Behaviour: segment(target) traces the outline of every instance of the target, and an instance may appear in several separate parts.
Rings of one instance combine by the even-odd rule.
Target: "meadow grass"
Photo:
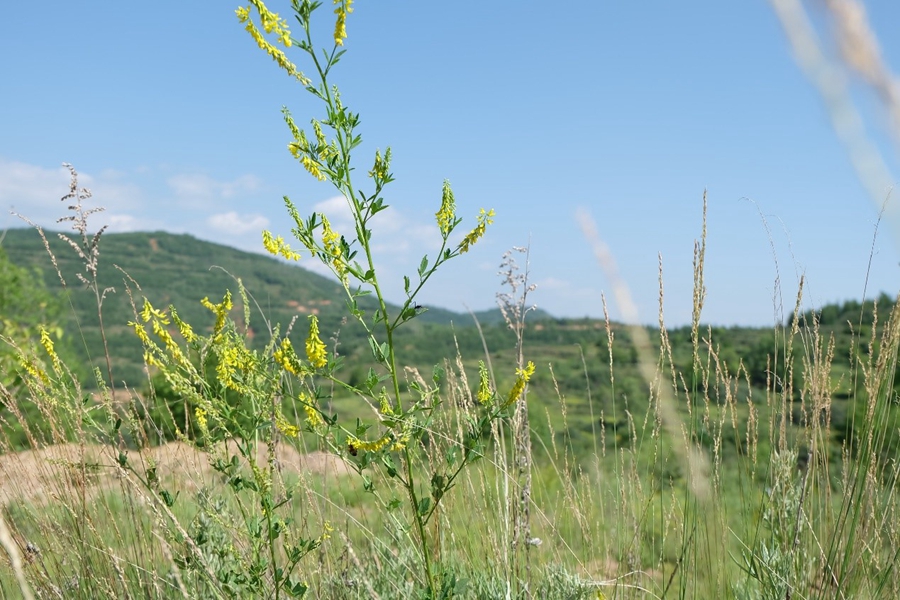
[[[647,402],[613,402],[612,427],[598,427],[591,435],[592,452],[573,444],[568,429],[570,402],[562,393],[550,398],[527,396],[530,418],[544,433],[531,435],[529,539],[517,552],[514,542],[520,478],[513,454],[512,415],[484,433],[483,459],[473,464],[447,493],[429,527],[443,592],[448,597],[655,598],[889,598],[898,595],[897,461],[889,451],[897,431],[882,427],[893,408],[900,326],[897,307],[866,341],[867,354],[835,358],[815,321],[777,330],[781,355],[771,357],[770,384],[763,397],[755,397],[740,366],[720,363],[715,342],[698,332],[691,380],[672,368],[664,333],[652,357],[653,377],[647,381]],[[31,451],[3,455],[3,518],[11,535],[5,547],[10,558],[0,569],[0,590],[9,598],[30,592],[40,598],[153,597],[248,597],[228,582],[253,576],[252,543],[240,522],[256,498],[251,490],[235,490],[209,464],[210,452],[185,441],[158,447],[125,447],[99,424],[127,417],[129,401],[113,403],[108,392],[85,399],[75,381],[65,386],[19,390],[44,418],[49,438],[33,438]],[[337,461],[314,465],[303,458],[335,456],[316,436],[282,439],[278,463],[283,489],[292,491],[289,514],[310,539],[329,527],[331,533],[297,565],[310,598],[396,598],[429,595],[411,520],[400,508],[403,496],[383,470],[364,470],[372,485],[366,492],[354,470]],[[423,475],[445,459],[437,451],[459,442],[465,423],[474,417],[473,384],[460,356],[444,363],[443,399],[427,435],[447,444],[427,443]],[[863,407],[860,436],[837,446],[830,421],[833,364],[844,357],[841,371],[861,380],[853,403]],[[790,375],[794,354],[801,358],[801,378]],[[147,422],[132,420],[121,427],[148,428]],[[243,463],[236,471],[252,478],[252,466]],[[27,588],[16,579],[14,564],[19,563]],[[351,407],[352,397],[337,397],[334,403]],[[615,361],[610,361],[610,386],[615,386]],[[124,467],[118,458],[124,449],[130,458]],[[586,384],[585,397],[601,396]],[[780,385],[801,380],[800,390]],[[129,439],[147,439],[135,430]],[[257,464],[267,463],[262,449]]]

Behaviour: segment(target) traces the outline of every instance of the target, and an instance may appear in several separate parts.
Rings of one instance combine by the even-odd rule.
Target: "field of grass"
[[[891,598],[900,593],[898,558],[895,378],[900,327],[897,310],[885,300],[847,307],[858,323],[855,335],[838,329],[840,315],[795,314],[785,327],[764,333],[772,341],[761,373],[755,370],[760,335],[705,328],[653,331],[643,347],[632,329],[608,322],[537,322],[524,328],[525,354],[532,343],[542,358],[522,404],[528,408],[529,461],[516,448],[514,414],[495,422],[479,436],[477,450],[482,456],[447,491],[427,527],[440,596],[468,598]],[[271,454],[260,432],[249,455],[227,441],[215,445],[189,437],[158,444],[142,405],[153,401],[133,394],[113,400],[107,389],[85,396],[79,382],[45,364],[50,381],[3,389],[7,430],[26,430],[29,450],[17,453],[5,438],[0,492],[7,559],[0,567],[2,597],[76,598],[273,597],[277,565],[304,547],[290,574],[297,588],[279,594],[321,598],[432,597],[413,522],[403,510],[403,491],[384,464],[404,461],[400,451],[377,456],[377,464],[367,464],[365,452],[335,445],[308,431],[295,438],[278,436]],[[465,446],[466,424],[476,418],[477,355],[458,355],[437,363],[443,371],[417,468],[424,479],[446,470],[448,450]],[[266,555],[258,492],[247,485],[258,472],[267,472],[286,531]],[[335,389],[323,393],[324,411],[350,423],[378,412],[360,398]],[[498,374],[516,359],[507,350],[489,354]],[[284,411],[293,423],[304,424],[300,408],[286,401]],[[513,349],[515,337],[497,339]],[[27,404],[31,418],[15,413]]]

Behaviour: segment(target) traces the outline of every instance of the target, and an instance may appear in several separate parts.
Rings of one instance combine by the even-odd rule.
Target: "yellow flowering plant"
[[[233,492],[238,509],[226,517],[228,509],[222,502],[212,506],[200,502],[202,521],[239,523],[247,543],[231,549],[230,561],[205,564],[188,548],[176,560],[181,568],[230,597],[302,597],[308,588],[296,569],[301,560],[327,539],[331,526],[324,522],[320,533],[311,537],[293,522],[291,501],[297,485],[284,482],[274,454],[278,440],[297,440],[302,430],[322,432],[332,423],[321,413],[315,396],[300,391],[293,402],[302,405],[307,418],[305,423],[292,422],[283,409],[286,394],[291,393],[284,383],[291,377],[304,381],[317,371],[328,372],[328,358],[315,317],[310,318],[305,356],[298,355],[288,335],[281,336],[276,326],[271,341],[261,350],[249,346],[249,299],[239,279],[240,302],[245,308],[242,329],[229,314],[235,309],[230,291],[217,302],[205,297],[201,302],[215,320],[209,334],[201,335],[179,317],[174,306],[158,310],[146,298],[134,321],[129,323],[144,346],[146,363],[191,410],[184,415],[184,424],[174,423],[177,438],[192,442],[209,454],[210,463]],[[157,479],[146,483],[168,506],[174,505],[178,496],[163,488]],[[127,454],[120,455],[120,466],[130,469]],[[252,575],[248,577],[245,565],[254,565]]]
[[[303,361],[286,339],[279,343],[274,358],[279,367],[317,393],[312,379],[321,377],[378,407],[375,422],[357,422],[354,427],[344,427],[335,416],[326,416],[315,403],[316,393],[304,393],[297,397],[306,414],[305,429],[317,434],[363,475],[365,490],[374,491],[374,481],[364,473],[369,468],[380,468],[403,488],[421,556],[427,596],[445,596],[426,527],[446,492],[452,488],[463,469],[481,456],[481,441],[495,420],[509,415],[511,406],[518,400],[535,368],[531,363],[518,371],[513,387],[501,400],[484,375],[477,393],[477,418],[472,418],[457,438],[441,443],[428,433],[436,409],[440,404],[441,369],[436,368],[431,382],[402,378],[395,340],[395,330],[423,312],[415,298],[442,264],[470,250],[485,234],[496,213],[482,208],[471,231],[458,239],[453,235],[463,220],[457,215],[455,198],[449,182],[444,182],[435,220],[441,244],[436,256],[422,256],[415,277],[403,277],[404,301],[397,309],[389,309],[374,261],[372,219],[388,207],[382,194],[394,178],[391,172],[392,149],[376,150],[369,176],[372,191],[366,193],[353,179],[352,155],[363,139],[357,131],[360,116],[349,109],[330,77],[344,52],[353,0],[333,0],[335,20],[331,38],[325,48],[317,52],[312,33],[312,17],[322,3],[309,0],[292,0],[292,8],[301,30],[299,37],[287,32],[287,25],[261,2],[256,0],[237,10],[237,17],[258,44],[285,72],[301,80],[306,90],[322,103],[325,117],[310,120],[311,129],[302,129],[286,106],[281,112],[289,132],[288,151],[314,179],[329,182],[345,200],[353,218],[353,231],[337,231],[326,214],[314,213],[304,218],[296,204],[286,195],[283,200],[294,225],[291,232],[310,256],[322,262],[342,284],[350,313],[365,329],[373,357],[383,371],[371,370],[363,383],[353,387],[339,377],[337,357],[331,356],[319,338],[318,322],[312,317]],[[262,243],[270,253],[292,259],[299,256],[280,238],[265,230]],[[280,45],[304,57],[310,78],[296,76],[302,71],[275,48]],[[443,464],[435,466],[425,459],[428,445],[447,443]],[[361,296],[372,295],[378,304],[374,314],[367,314],[359,305]]]
[[[435,257],[422,257],[415,277],[404,277],[405,301],[397,308],[389,307],[374,263],[372,219],[388,207],[382,194],[391,181],[391,149],[376,152],[369,174],[371,192],[364,192],[353,179],[352,153],[360,145],[359,116],[348,109],[329,77],[345,50],[352,0],[334,0],[334,26],[327,51],[315,53],[310,20],[321,2],[292,0],[292,9],[303,33],[295,38],[286,20],[257,0],[236,10],[237,18],[259,47],[324,105],[324,118],[313,119],[305,132],[285,107],[283,114],[290,136],[287,150],[314,179],[330,182],[346,200],[353,218],[353,231],[338,231],[326,214],[314,213],[304,218],[289,197],[283,199],[294,226],[290,231],[300,244],[296,250],[280,236],[265,230],[261,235],[264,249],[287,260],[300,260],[302,250],[328,267],[343,287],[350,315],[363,326],[378,370],[371,369],[363,382],[352,385],[340,377],[341,359],[322,342],[317,316],[310,315],[302,348],[289,339],[293,322],[283,336],[276,327],[266,348],[254,350],[248,343],[249,301],[238,279],[244,313],[241,327],[230,317],[236,303],[228,292],[217,302],[204,297],[202,303],[214,317],[213,329],[203,336],[179,317],[174,306],[161,311],[146,301],[130,324],[144,345],[146,362],[185,403],[184,423],[175,423],[176,435],[205,449],[243,506],[240,516],[250,540],[240,560],[257,566],[258,577],[247,581],[241,593],[258,594],[268,586],[279,595],[302,596],[307,588],[297,576],[299,560],[327,538],[327,532],[306,540],[280,511],[296,490],[280,479],[273,453],[277,442],[298,443],[302,432],[315,436],[362,475],[365,491],[375,492],[374,480],[367,471],[380,468],[405,496],[406,513],[417,544],[426,595],[434,598],[446,596],[427,526],[466,466],[482,457],[481,443],[493,422],[508,415],[533,373],[533,364],[519,370],[510,393],[500,396],[483,374],[475,412],[458,434],[432,436],[434,414],[440,405],[441,370],[437,368],[430,382],[402,376],[395,340],[395,330],[423,312],[415,298],[442,264],[463,254],[484,236],[495,211],[482,209],[472,230],[462,237],[453,235],[461,223],[450,182],[444,181],[434,223],[442,244]],[[373,420],[346,425],[323,409],[323,382],[367,401],[377,412]],[[306,77],[287,55],[293,49],[305,54],[312,77]],[[359,304],[365,294],[374,297],[377,309],[368,315]],[[267,463],[257,460],[260,443],[270,449]],[[234,572],[217,573],[218,583],[235,580]],[[435,465],[435,448],[442,448],[443,458]],[[252,475],[245,473],[240,464],[249,465]],[[210,572],[197,567],[199,578]]]

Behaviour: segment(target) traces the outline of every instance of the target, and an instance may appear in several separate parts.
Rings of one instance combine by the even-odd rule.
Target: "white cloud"
[[[243,175],[231,181],[218,181],[204,174],[196,173],[184,173],[169,177],[166,182],[175,195],[183,202],[196,206],[203,206],[216,199],[229,199],[244,194],[248,194],[259,190],[261,186],[259,179],[252,175]]]
[[[213,215],[207,219],[207,224],[217,232],[232,235],[244,235],[251,232],[258,232],[269,226],[269,220],[264,216],[257,214],[242,215],[233,210],[228,212]]]
[[[6,218],[7,211],[12,210],[28,218],[37,224],[48,227],[55,227],[59,218],[66,215],[69,202],[61,203],[61,198],[69,192],[70,172],[62,166],[50,168],[16,161],[10,161],[0,158],[0,205],[3,209],[4,218],[0,223],[19,225],[10,218]],[[78,173],[78,188],[90,188],[93,197],[84,203],[85,208],[114,205],[118,208],[133,207],[140,204],[141,192],[137,186],[124,181],[121,173],[106,171],[96,177],[86,173]]]
[[[313,212],[324,214],[328,219],[333,229],[342,233],[353,230],[354,225],[352,213],[346,199],[342,196],[335,196],[319,202],[313,205]],[[302,217],[308,216],[301,212]]]
[[[148,229],[148,227],[138,219],[132,215],[124,214],[119,214],[105,213],[105,220],[108,225],[108,231],[117,233],[138,231]]]
[[[5,205],[15,205],[16,209],[20,212],[34,205],[51,205],[54,201],[58,203],[60,197],[68,191],[69,176],[68,172],[64,167],[46,168],[19,162],[0,159],[0,202]]]

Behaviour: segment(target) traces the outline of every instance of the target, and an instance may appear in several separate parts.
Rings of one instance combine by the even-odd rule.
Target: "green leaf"
[[[173,496],[169,491],[165,490],[161,490],[160,494],[163,500],[167,507],[171,508],[175,503],[180,492],[178,492]]]
[[[423,516],[427,514],[429,509],[431,506],[431,498],[425,497],[420,500],[417,507],[417,511],[419,515]]]
[[[285,589],[292,597],[297,598],[301,598],[305,595],[308,590],[308,586],[301,582],[289,578],[289,582]]]
[[[364,389],[371,394],[373,390],[378,383],[379,382],[379,378],[373,368],[369,368],[367,376],[363,383]]]
[[[453,467],[456,462],[458,458],[459,450],[459,446],[452,446],[446,454],[445,458],[448,466]]]
[[[446,489],[446,477],[443,475],[435,472],[431,478],[432,496],[436,502],[441,499]]]
[[[356,437],[360,438],[364,437],[367,431],[372,425],[362,422],[358,417],[357,419],[355,433]]]
[[[389,454],[385,454],[382,458],[382,461],[386,469],[388,476],[392,478],[397,476],[398,473],[397,468]]]
[[[428,267],[428,259],[427,255],[422,257],[418,270],[419,278],[423,277]]]

